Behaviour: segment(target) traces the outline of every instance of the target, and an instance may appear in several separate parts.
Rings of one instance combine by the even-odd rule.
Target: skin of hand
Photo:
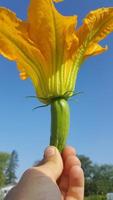
[[[43,160],[40,165],[31,168],[26,171],[25,172],[19,182],[8,194],[5,199],[6,200],[83,200],[84,198],[84,174],[79,159],[77,158],[75,150],[71,147],[67,147],[66,146],[61,156],[56,147],[50,146],[45,151]]]

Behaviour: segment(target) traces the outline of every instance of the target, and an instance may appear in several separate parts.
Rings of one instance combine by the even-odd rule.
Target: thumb
[[[44,155],[43,164],[37,168],[39,169],[46,175],[48,176],[55,181],[59,178],[63,170],[63,163],[60,153],[57,148],[53,146],[50,146],[46,148],[44,152]]]

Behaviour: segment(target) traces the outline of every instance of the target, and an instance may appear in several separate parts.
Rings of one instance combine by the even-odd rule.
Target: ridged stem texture
[[[63,99],[57,99],[53,101],[51,105],[51,132],[50,145],[56,146],[59,150],[61,153],[64,148],[66,143],[66,141],[68,135],[70,124],[70,111],[69,106],[67,100]]]

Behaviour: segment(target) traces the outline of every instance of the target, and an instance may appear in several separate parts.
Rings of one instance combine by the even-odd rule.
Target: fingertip
[[[77,165],[81,167],[81,163],[79,159],[77,159],[79,158],[73,155],[70,155],[66,158],[65,163],[65,167],[64,171],[65,169],[65,174],[68,174],[70,169],[74,166],[78,166]]]
[[[41,166],[44,171],[49,174],[49,175],[53,180],[57,180],[61,174],[63,169],[63,164],[61,155],[58,149],[54,146],[49,146],[45,149],[44,154],[44,162],[43,166]]]
[[[74,148],[70,146],[66,146],[63,151],[62,154],[63,159],[65,160],[67,157],[67,156],[72,155],[76,155],[76,151],[75,148]]]
[[[55,155],[56,153],[56,147],[52,146],[49,146],[45,149],[44,154],[44,158],[48,158]]]

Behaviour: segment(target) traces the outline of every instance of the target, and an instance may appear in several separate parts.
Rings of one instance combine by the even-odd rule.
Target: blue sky
[[[67,143],[72,146],[76,147],[78,154],[83,154],[90,157],[94,163],[104,163],[113,164],[113,152],[112,148],[113,144],[113,34],[112,34],[100,44],[109,45],[109,50],[101,55],[88,59],[84,64],[79,73],[76,87],[77,91],[82,91],[83,93],[70,101],[71,115],[71,125],[70,132]],[[49,143],[50,129],[50,108],[43,108],[32,111],[33,107],[40,105],[39,101],[32,99],[27,99],[24,97],[35,94],[33,87],[30,80],[22,81],[19,78],[15,63],[11,62],[0,56],[0,151],[5,151],[10,152],[14,149],[19,153],[19,167],[17,171],[18,177],[24,170],[32,165],[35,160],[40,160],[43,154],[43,151]],[[113,2],[110,0],[64,0],[64,2],[57,4],[57,7],[62,14],[67,15],[73,15],[77,14],[79,17],[79,24],[81,23],[83,18],[89,11],[100,7],[113,6]],[[25,19],[29,2],[28,0],[0,0],[0,6],[4,6],[16,12],[18,17]]]

